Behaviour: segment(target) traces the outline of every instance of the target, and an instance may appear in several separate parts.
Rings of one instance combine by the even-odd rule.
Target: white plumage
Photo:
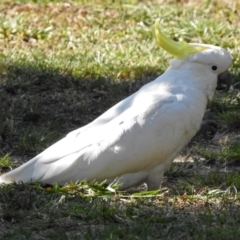
[[[117,177],[119,182],[123,184],[123,188],[128,188],[146,182],[149,189],[155,189],[159,187],[163,175],[179,152],[191,139],[195,135],[199,128],[206,109],[207,101],[212,98],[217,84],[218,75],[227,70],[231,65],[231,55],[225,50],[216,46],[200,44],[191,44],[191,48],[202,49],[182,59],[178,58],[171,60],[169,68],[155,80],[145,85],[137,92],[115,105],[91,123],[70,133],[64,138],[18,168],[5,174],[0,177],[0,183],[10,183],[14,180],[26,182],[32,179],[51,184],[56,183],[62,184],[83,179],[101,181],[108,179],[109,183]]]

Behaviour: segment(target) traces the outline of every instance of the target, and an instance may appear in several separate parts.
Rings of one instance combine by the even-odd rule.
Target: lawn
[[[212,44],[227,48],[233,57],[233,65],[231,69],[233,76],[233,85],[229,92],[217,92],[212,102],[209,103],[205,118],[216,121],[218,130],[213,140],[205,140],[200,136],[196,137],[181,153],[167,173],[159,191],[147,192],[143,186],[130,192],[119,192],[116,185],[106,189],[103,183],[94,183],[80,182],[61,187],[57,185],[48,186],[37,183],[4,185],[0,187],[0,239],[159,239],[240,239],[240,173],[240,40],[240,0],[232,1],[217,1],[171,0],[163,1],[127,0],[115,1],[111,0],[53,1],[1,0],[0,5],[0,172],[3,173],[22,164],[73,130],[90,122],[114,104],[137,90],[146,83],[153,80],[166,69],[171,56],[158,47],[152,33],[152,27],[157,17],[161,19],[164,32],[173,39]]]

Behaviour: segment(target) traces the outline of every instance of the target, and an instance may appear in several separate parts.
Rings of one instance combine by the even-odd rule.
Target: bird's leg
[[[129,173],[125,174],[122,176],[118,178],[114,179],[115,180],[110,183],[112,184],[116,183],[120,184],[120,190],[124,190],[128,189],[132,187],[136,187],[144,183],[145,182],[148,175],[148,172],[144,170],[144,171],[133,173]],[[109,183],[109,181],[106,182]]]
[[[146,180],[146,183],[148,187],[148,190],[154,190],[159,189],[160,185],[162,181],[164,172],[169,168],[172,162],[172,161],[167,160],[165,163],[160,164],[156,167],[155,168],[148,172],[148,176]],[[171,158],[170,160],[172,160]]]
[[[146,182],[149,191],[151,190],[155,190],[159,189],[161,182],[163,178],[164,172],[158,172],[160,173],[150,174],[149,174],[147,179]]]

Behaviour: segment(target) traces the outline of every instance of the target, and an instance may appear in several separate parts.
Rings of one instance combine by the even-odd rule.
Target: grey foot
[[[197,136],[201,135],[205,140],[210,140],[214,137],[217,132],[217,127],[218,127],[216,122],[212,120],[207,120],[203,121],[199,130],[196,135]]]

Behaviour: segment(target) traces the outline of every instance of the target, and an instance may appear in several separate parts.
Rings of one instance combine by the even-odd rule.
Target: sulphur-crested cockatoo
[[[100,181],[107,179],[109,183],[117,179],[124,189],[146,182],[149,189],[158,189],[163,175],[179,152],[191,139],[195,135],[199,128],[206,109],[207,102],[212,99],[217,85],[218,76],[228,70],[232,62],[230,54],[224,49],[217,46],[173,41],[164,36],[160,29],[159,21],[155,22],[155,32],[158,42],[162,48],[175,57],[166,71],[155,80],[147,84],[135,93],[118,103],[89,124],[70,133],[65,137],[23,165],[5,174],[0,177],[0,183],[22,182],[26,182],[32,179],[51,184],[57,183],[62,184],[85,179],[89,181],[95,180]]]

